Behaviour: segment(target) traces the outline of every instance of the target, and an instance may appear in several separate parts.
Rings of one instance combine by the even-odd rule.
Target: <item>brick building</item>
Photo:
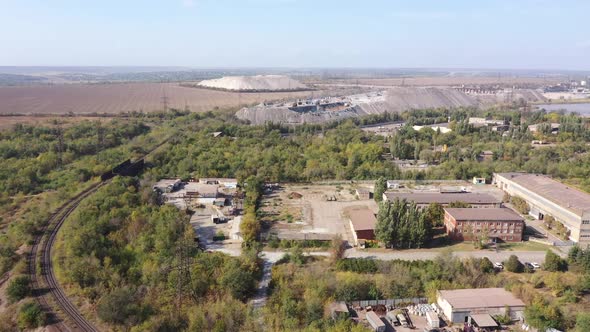
[[[377,222],[376,218],[374,214],[371,210],[365,209],[360,209],[358,210],[353,210],[349,212],[350,224],[355,244],[355,245],[359,245],[359,243],[364,242],[361,240],[375,240],[375,227]]]
[[[488,237],[507,242],[517,242],[521,241],[525,227],[524,219],[519,215],[513,211],[507,208],[489,208],[485,209],[463,208],[445,208],[444,222],[447,233],[451,239],[460,241],[465,240],[471,240],[483,232],[487,232]]]

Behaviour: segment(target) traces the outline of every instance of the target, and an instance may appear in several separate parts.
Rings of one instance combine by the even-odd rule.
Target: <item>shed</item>
[[[349,317],[349,310],[347,304],[343,301],[335,301],[337,302],[333,302],[329,305],[329,309],[331,314],[332,319],[336,320],[341,319],[345,319]]]
[[[492,316],[488,314],[474,314],[470,316],[472,324],[480,328],[496,328],[498,327],[498,323],[494,320]]]
[[[356,190],[356,194],[359,200],[368,200],[371,198],[371,194],[369,190],[365,188],[357,188]]]
[[[353,235],[354,240],[356,245],[359,245],[360,240],[375,240],[375,233],[374,233],[377,221],[376,217],[372,211],[368,209],[359,209],[357,210],[353,210],[349,212],[350,224]]]

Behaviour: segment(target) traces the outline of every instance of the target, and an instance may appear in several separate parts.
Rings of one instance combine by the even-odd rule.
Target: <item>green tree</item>
[[[516,255],[511,255],[504,265],[506,270],[510,272],[517,273],[522,273],[524,270],[524,266],[520,261]]]
[[[543,266],[545,270],[555,272],[562,271],[566,271],[568,267],[567,265],[567,261],[563,259],[552,251],[548,249],[545,257],[545,261]]]
[[[31,291],[29,278],[26,276],[19,276],[11,280],[6,290],[6,294],[8,299],[11,303],[16,302],[24,298],[29,295]]]
[[[490,273],[494,271],[494,267],[492,262],[486,256],[479,261],[479,266],[482,272],[486,273]]]
[[[105,322],[116,324],[129,326],[134,325],[141,321],[140,316],[140,309],[135,298],[134,292],[128,288],[114,289],[112,292],[105,295],[98,301],[97,308],[98,317]]]
[[[385,178],[384,177],[380,177],[375,183],[374,188],[374,200],[377,202],[381,202],[383,199],[383,193],[386,191],[387,187],[387,182]]]

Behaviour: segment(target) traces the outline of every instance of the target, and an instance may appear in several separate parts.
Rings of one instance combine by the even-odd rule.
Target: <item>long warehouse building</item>
[[[584,192],[566,185],[542,174],[518,173],[514,172],[512,173],[495,173],[493,177],[493,183],[505,192],[512,196],[517,196],[525,200],[529,206],[531,216],[541,220],[550,215],[563,224],[570,232],[570,239],[584,246],[590,245],[590,194]]]

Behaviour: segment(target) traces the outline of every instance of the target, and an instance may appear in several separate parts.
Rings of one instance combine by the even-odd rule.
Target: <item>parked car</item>
[[[502,263],[500,262],[495,262],[493,265],[495,266],[493,267],[501,270],[504,268]]]
[[[535,262],[532,262],[531,264],[534,269],[536,270],[541,268],[540,264]]]

